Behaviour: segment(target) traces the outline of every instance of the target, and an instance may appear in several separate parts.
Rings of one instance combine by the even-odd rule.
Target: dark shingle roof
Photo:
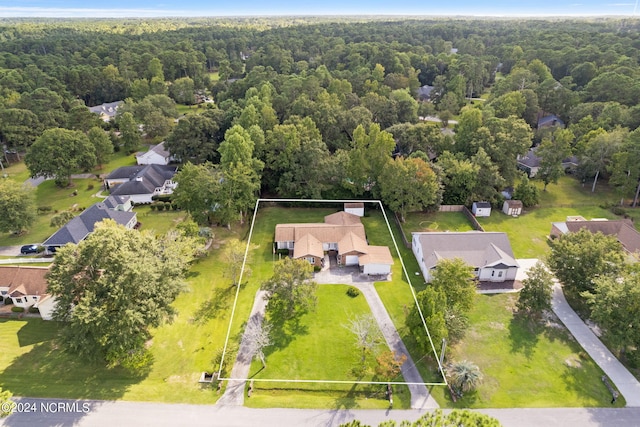
[[[118,179],[129,178],[128,182],[121,183],[111,190],[111,195],[117,195],[152,194],[156,188],[162,187],[166,180],[172,179],[176,172],[176,166],[156,165],[152,165],[132,166],[119,168],[108,175],[106,179]]]
[[[108,208],[111,209],[115,209],[120,205],[122,205],[126,203],[130,198],[131,197],[125,196],[111,195],[105,199],[102,203]]]
[[[482,202],[474,202],[477,208],[491,208],[491,204],[490,203],[485,201],[480,201]]]
[[[126,225],[136,214],[132,212],[117,211],[109,208],[103,203],[96,203],[71,220],[42,244],[45,246],[62,246],[68,243],[78,243],[87,237],[94,229],[96,223],[106,219],[113,219],[117,224]]]

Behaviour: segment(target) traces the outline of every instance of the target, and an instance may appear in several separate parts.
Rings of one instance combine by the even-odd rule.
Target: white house
[[[177,185],[172,179],[178,168],[174,166],[150,164],[152,165],[145,165],[122,167],[117,169],[108,175],[105,179],[105,187],[110,190],[111,195],[130,197],[132,203],[151,203],[153,195],[166,195],[171,194]]]
[[[364,216],[364,203],[360,202],[355,202],[357,203],[345,203],[344,206],[344,212],[345,212],[362,217]]]
[[[149,165],[153,164],[160,165],[168,165],[173,159],[169,151],[165,147],[165,142],[161,142],[161,143],[154,146],[151,146],[147,152],[141,152],[136,154],[136,160],[138,165]]]
[[[48,285],[46,279],[46,275],[49,271],[48,267],[12,266],[0,266],[0,294],[4,297],[10,297],[14,305],[26,309],[34,305],[41,299],[48,295],[47,290]]]
[[[514,257],[507,234],[499,232],[484,232],[472,231],[470,232],[418,232],[412,233],[412,249],[426,282],[430,282],[432,272],[440,260],[459,258],[472,267],[478,280],[492,282],[502,282],[515,279],[519,265]]]
[[[489,217],[491,214],[491,204],[488,202],[483,202],[485,201],[481,202],[473,202],[472,207],[472,212],[474,216],[479,217]]]
[[[89,111],[93,113],[98,114],[104,122],[108,122],[116,116],[118,108],[124,101],[116,101],[114,102],[101,104],[93,107],[89,107]]]
[[[523,206],[522,202],[519,200],[506,200],[504,201],[502,211],[506,214],[512,216],[516,216],[521,215]]]
[[[324,217],[324,223],[306,223],[280,224],[276,225],[274,241],[277,249],[287,249],[293,258],[306,260],[317,267],[321,267],[325,257],[336,257],[337,264],[346,266],[358,265],[363,273],[373,275],[382,275],[390,273],[393,260],[388,247],[384,246],[370,246],[367,242],[364,228],[359,216],[345,212],[338,212]]]

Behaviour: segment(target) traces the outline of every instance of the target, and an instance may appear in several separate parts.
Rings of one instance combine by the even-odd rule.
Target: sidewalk
[[[559,283],[554,283],[552,305],[553,310],[578,342],[600,367],[615,385],[621,394],[625,397],[626,401],[627,407],[640,407],[640,383],[617,359],[598,338],[585,324],[569,305],[565,298]]]
[[[231,371],[230,378],[240,378],[243,380],[232,380],[228,381],[225,391],[222,397],[218,400],[217,405],[221,405],[242,406],[244,403],[246,380],[248,378],[253,355],[249,354],[247,342],[244,336],[243,336],[235,362]],[[254,304],[249,318],[249,322],[254,322],[261,325],[265,315],[265,310],[267,302],[264,297],[266,293],[263,291],[258,291],[254,300]],[[232,361],[227,361],[227,365]]]
[[[415,383],[408,385],[411,395],[411,409],[422,409],[420,410],[439,408],[439,405],[431,395],[424,384],[418,384],[424,382],[411,356],[406,348],[373,284],[374,283],[354,284],[362,293],[366,300],[390,349],[397,354],[404,354],[407,358],[401,369],[402,374],[406,383]]]

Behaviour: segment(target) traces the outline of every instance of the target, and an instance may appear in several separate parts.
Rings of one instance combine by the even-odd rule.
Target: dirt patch
[[[488,324],[489,328],[497,330],[504,330],[506,329],[504,324],[499,322],[491,322]]]
[[[578,355],[573,354],[571,355],[565,359],[564,364],[569,367],[572,368],[581,368],[582,366],[580,359]]]

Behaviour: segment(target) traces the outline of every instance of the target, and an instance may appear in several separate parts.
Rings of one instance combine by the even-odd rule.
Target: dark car
[[[20,251],[22,255],[23,254],[29,254],[38,253],[38,247],[40,246],[33,244],[35,245],[26,245],[22,246]]]

